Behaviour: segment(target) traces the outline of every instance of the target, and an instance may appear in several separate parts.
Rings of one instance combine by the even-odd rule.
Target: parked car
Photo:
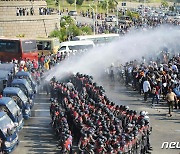
[[[30,104],[30,102],[28,102],[28,99],[21,89],[16,87],[6,87],[3,91],[3,96],[5,97],[9,97],[13,98],[13,99],[17,105],[18,105],[20,109],[22,109],[23,118],[25,119],[29,119],[31,115]]]
[[[7,114],[6,112],[2,112],[1,110],[0,115],[0,138],[2,139],[2,143],[1,148],[4,152],[4,153],[8,153],[12,152],[19,143],[18,136],[17,131],[16,133],[16,128],[13,122]]]
[[[15,126],[17,130],[18,131],[22,129],[24,123],[23,118],[22,111],[14,101],[12,98],[8,97],[4,97],[0,98],[0,109],[1,111],[5,111],[14,123]]]
[[[77,11],[69,11],[68,14],[70,16],[77,16]]]
[[[110,15],[104,19],[106,20],[104,21],[109,22],[116,22],[117,20],[116,16],[114,15]]]
[[[28,72],[23,71],[19,71],[15,76],[16,79],[26,79],[27,81],[31,86],[35,94],[36,92],[37,94],[37,84],[35,80],[33,79],[32,75]]]

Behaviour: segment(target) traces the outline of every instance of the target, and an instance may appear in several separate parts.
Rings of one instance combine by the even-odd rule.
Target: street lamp
[[[93,28],[94,36],[95,34],[96,28],[95,25],[96,27],[95,22],[95,15],[94,17],[95,12],[93,7],[89,4],[89,6],[93,11],[93,26],[94,24]]]

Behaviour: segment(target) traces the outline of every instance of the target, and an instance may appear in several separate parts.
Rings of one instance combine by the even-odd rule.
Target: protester
[[[170,87],[166,96],[169,109],[169,115],[172,116],[171,112],[173,111],[173,107],[175,103],[175,100],[177,103],[177,98],[175,93],[171,91],[173,90],[171,89]]]
[[[151,91],[151,87],[149,82],[147,78],[145,78],[145,81],[143,83],[143,87],[144,97],[144,101],[147,101],[147,96],[148,98],[149,91]]]

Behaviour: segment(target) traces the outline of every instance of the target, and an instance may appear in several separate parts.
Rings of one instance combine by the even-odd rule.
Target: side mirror
[[[12,135],[11,132],[10,128],[7,128],[7,135],[10,136]]]

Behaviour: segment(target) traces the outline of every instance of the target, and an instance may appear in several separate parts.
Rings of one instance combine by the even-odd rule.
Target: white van
[[[94,47],[95,46],[93,42],[94,41],[89,41],[90,40],[86,41],[69,41],[60,43],[60,47],[58,51],[61,52],[65,53],[63,52],[70,53],[84,50],[88,50]]]

